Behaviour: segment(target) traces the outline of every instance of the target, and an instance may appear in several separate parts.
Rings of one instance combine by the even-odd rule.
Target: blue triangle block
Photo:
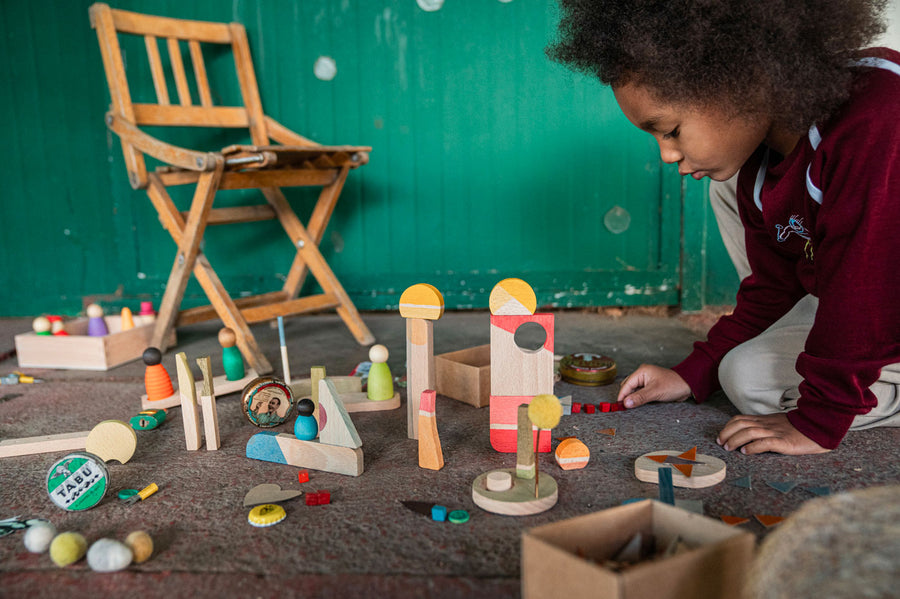
[[[786,494],[787,493],[796,487],[798,483],[793,481],[781,482],[766,481],[766,484],[782,493]]]
[[[817,487],[806,487],[806,490],[818,496],[827,496],[831,494],[830,488],[826,486],[821,486]]]
[[[751,476],[747,474],[747,476],[733,480],[730,484],[737,487],[746,488],[752,490]]]

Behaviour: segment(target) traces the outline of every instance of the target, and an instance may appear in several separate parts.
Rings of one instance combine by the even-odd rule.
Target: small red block
[[[611,412],[611,404],[609,403],[605,403],[605,402],[600,404],[601,412],[607,413],[606,412]]]
[[[622,404],[617,402],[610,405],[612,405],[612,411],[615,412],[622,411],[625,409],[624,404]]]
[[[300,470],[298,473],[298,477],[299,483],[309,482],[309,472],[306,470]]]
[[[582,410],[582,404],[578,402],[573,402],[572,407],[572,412],[573,414],[580,413]]]
[[[319,493],[308,493],[305,498],[306,506],[314,506],[319,504]]]
[[[587,404],[586,403],[585,408],[586,413],[591,414],[595,413],[597,407],[592,404]]]
[[[319,490],[318,495],[318,505],[325,505],[330,504],[330,491],[324,490]]]

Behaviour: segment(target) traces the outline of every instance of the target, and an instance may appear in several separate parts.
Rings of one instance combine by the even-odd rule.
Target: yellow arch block
[[[431,284],[413,284],[403,292],[400,298],[399,311],[404,318],[415,318],[431,320],[439,320],[444,312],[444,298],[438,289]]]
[[[537,306],[536,301],[536,296],[531,286],[526,282],[517,278],[508,278],[497,283],[490,294],[489,303],[491,314],[496,315],[529,315],[534,314]]]

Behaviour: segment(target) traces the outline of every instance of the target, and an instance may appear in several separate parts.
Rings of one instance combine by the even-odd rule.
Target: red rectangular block
[[[300,470],[298,473],[298,479],[299,483],[309,482],[309,473],[308,471],[304,469],[305,470]]]
[[[587,404],[586,403],[585,408],[586,413],[591,414],[595,413],[597,407],[592,404]]]
[[[601,405],[600,403],[601,412],[607,413],[606,412],[611,412],[611,404],[607,403],[602,403]]]
[[[580,413],[582,410],[582,404],[578,402],[573,402],[572,407],[572,412],[573,414]]]

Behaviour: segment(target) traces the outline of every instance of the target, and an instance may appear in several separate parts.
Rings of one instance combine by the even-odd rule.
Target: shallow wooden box
[[[154,328],[154,317],[134,315],[135,328],[121,331],[121,317],[116,315],[103,317],[110,334],[102,337],[87,336],[88,318],[81,318],[64,322],[68,336],[43,336],[31,332],[15,335],[15,342],[19,367],[67,369],[103,371],[140,358],[144,350],[149,347]],[[173,330],[166,342],[170,347],[175,345],[175,334]]]
[[[484,345],[438,355],[435,356],[435,390],[438,394],[458,400],[476,407],[488,406],[490,402],[490,344]]]
[[[755,535],[712,519],[652,500],[646,500],[534,528],[522,533],[522,598],[527,599],[554,597],[608,599],[715,599],[740,596],[744,578],[753,558],[755,543]],[[616,572],[596,563],[614,556],[638,532],[654,535],[664,545],[677,536],[695,549],[671,557],[643,562],[621,572]]]

